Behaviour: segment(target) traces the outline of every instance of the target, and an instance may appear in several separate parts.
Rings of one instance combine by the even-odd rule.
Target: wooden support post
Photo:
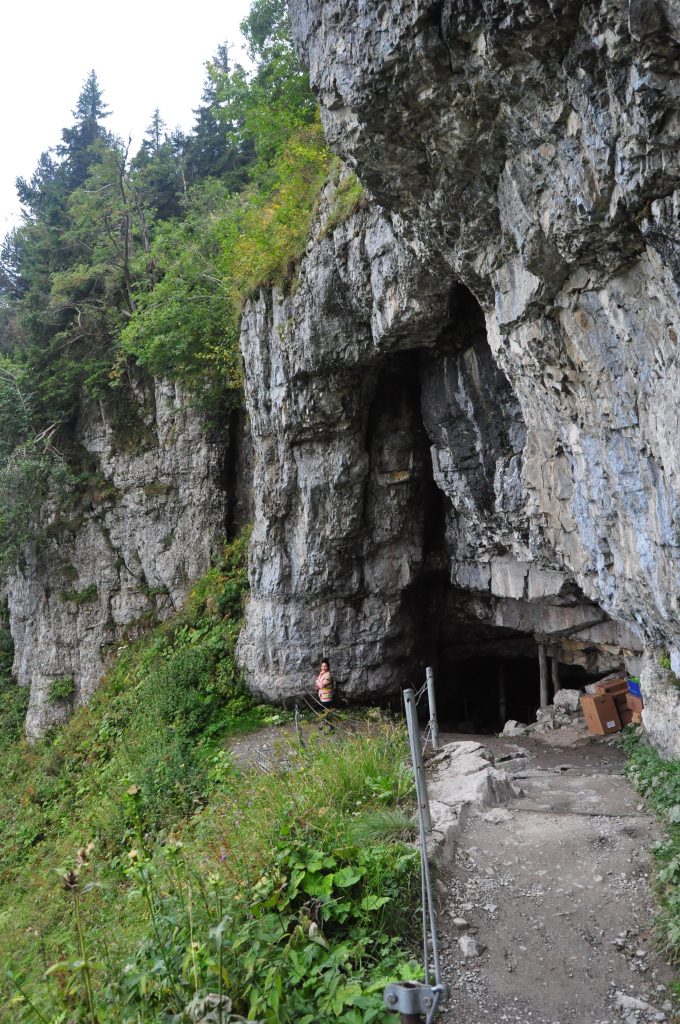
[[[507,695],[506,684],[505,663],[500,659],[498,666],[498,683],[499,705],[499,718],[502,725],[505,724],[507,717]]]
[[[553,692],[555,694],[561,689],[560,674],[560,663],[558,657],[553,655],[551,659],[551,668]]]
[[[548,661],[546,649],[544,644],[539,644],[538,649],[540,677],[540,708],[546,708],[549,703],[548,676]]]
[[[439,749],[439,737],[438,722],[436,708],[435,688],[433,670],[431,667],[426,667],[426,676],[430,717],[430,732],[433,751]]]

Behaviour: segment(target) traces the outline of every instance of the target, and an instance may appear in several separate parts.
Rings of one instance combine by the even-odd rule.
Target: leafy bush
[[[49,690],[49,698],[50,702],[55,703],[69,699],[75,694],[76,688],[74,677],[70,676],[68,677],[61,677],[54,680],[51,684]]]
[[[121,351],[155,374],[176,376],[204,394],[211,391],[211,401],[239,402],[243,370],[238,346],[239,324],[243,303],[261,284],[285,284],[304,251],[318,199],[332,162],[319,122],[299,126],[282,146],[272,162],[265,185],[253,184],[239,195],[230,194],[224,185],[210,179],[194,189],[188,199],[185,219],[160,227],[151,252],[157,278],[151,285],[143,280],[137,288],[135,312],[121,334]]]
[[[389,981],[420,976],[404,937],[410,934],[419,885],[417,851],[397,840],[348,840],[349,828],[359,816],[386,811],[385,785],[392,781],[392,812],[398,811],[399,792],[410,808],[412,796],[403,769],[406,746],[403,729],[374,722],[366,736],[340,736],[309,743],[306,748],[282,744],[285,759],[276,771],[238,770],[225,753],[215,757],[214,798],[157,845],[149,828],[150,807],[141,786],[133,783],[126,789],[127,851],[109,860],[110,883],[117,878],[117,893],[98,889],[97,871],[104,867],[93,846],[82,847],[62,870],[66,909],[75,926],[73,943],[64,940],[59,959],[47,969],[54,986],[49,999],[31,979],[13,969],[9,989],[14,1020],[60,1022],[63,1006],[101,1024],[146,1024],[158,1020],[184,1020],[192,1007],[212,1003],[268,1024],[310,1024],[325,1019],[343,1024],[392,1023],[382,1003],[382,990]],[[125,940],[114,957],[105,935],[106,921],[115,916]]]

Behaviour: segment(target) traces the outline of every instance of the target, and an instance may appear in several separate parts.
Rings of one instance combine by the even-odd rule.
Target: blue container
[[[628,682],[628,689],[631,694],[641,699],[641,688],[639,680],[635,679],[629,678],[627,682]]]

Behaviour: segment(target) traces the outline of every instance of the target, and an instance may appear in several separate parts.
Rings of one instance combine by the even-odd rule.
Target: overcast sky
[[[114,4],[100,5],[88,0],[29,0],[24,4],[13,3],[5,5],[0,43],[0,106],[2,131],[0,149],[0,238],[19,219],[14,183],[17,176],[31,176],[41,152],[59,143],[61,129],[72,124],[72,111],[89,70],[95,68],[105,100],[113,114],[106,121],[107,128],[126,139],[132,133],[134,153],[157,105],[169,129],[179,125],[188,130],[193,124],[192,109],[199,104],[205,73],[204,64],[213,56],[219,44],[228,40],[235,44],[234,58],[241,58],[240,22],[250,8],[250,0],[195,0],[175,6],[158,0],[119,0]]]

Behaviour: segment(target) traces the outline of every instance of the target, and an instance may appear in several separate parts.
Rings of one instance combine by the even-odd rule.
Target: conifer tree
[[[166,124],[160,114],[159,108],[155,108],[140,148],[133,160],[131,169],[134,173],[136,186],[148,206],[154,210],[157,217],[162,220],[180,215],[181,210],[180,198],[186,193],[186,184],[184,166],[184,151],[186,147],[186,137],[178,130],[170,135],[166,134]]]
[[[69,128],[62,129],[62,144],[57,147],[57,154],[63,159],[67,173],[66,177],[68,190],[71,191],[83,184],[87,177],[93,160],[97,159],[97,154],[93,147],[97,141],[110,142],[112,137],[100,123],[111,114],[104,102],[95,71],[93,69],[86,79],[73,112],[74,124]]]
[[[229,81],[232,72],[228,44],[219,46],[212,60],[206,66],[207,74],[204,84],[201,104],[194,112],[196,118],[192,137],[189,143],[187,155],[188,177],[193,182],[209,177],[224,179],[228,177],[233,188],[239,187],[245,180],[243,169],[248,161],[250,150],[244,150],[238,119],[231,119],[225,100],[224,83]]]

